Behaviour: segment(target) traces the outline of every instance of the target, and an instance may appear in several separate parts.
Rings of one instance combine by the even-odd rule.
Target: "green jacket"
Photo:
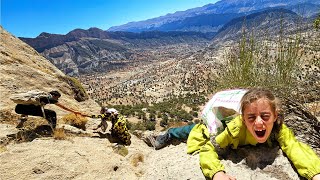
[[[287,126],[283,124],[276,138],[281,148],[294,165],[300,175],[308,179],[312,179],[312,177],[320,173],[320,160],[311,148],[307,145],[303,143],[297,141],[292,132]],[[211,142],[209,136],[209,132],[204,124],[197,124],[191,131],[188,138],[187,143],[188,148],[187,149],[188,154],[199,152],[200,158],[200,165],[202,169],[204,175],[212,179],[215,173],[219,171],[225,171],[223,166],[218,158],[218,154],[216,153],[215,148]],[[242,122],[241,116],[238,116],[229,123],[224,131],[215,138],[218,145],[223,148],[230,146],[235,149],[239,146],[251,144],[251,145],[255,145],[258,143],[247,129],[245,125]],[[271,144],[270,137],[267,142]]]

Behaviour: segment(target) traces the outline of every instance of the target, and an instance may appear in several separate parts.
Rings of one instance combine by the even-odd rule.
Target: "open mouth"
[[[266,130],[255,130],[256,135],[260,138],[264,136],[266,132]]]

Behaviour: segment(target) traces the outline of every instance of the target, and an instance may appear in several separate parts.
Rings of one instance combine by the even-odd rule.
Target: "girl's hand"
[[[235,180],[237,179],[233,177],[226,174],[222,171],[219,171],[221,172],[217,172],[213,177],[212,180]]]
[[[320,180],[320,174],[318,174],[316,175],[311,179],[314,180]]]

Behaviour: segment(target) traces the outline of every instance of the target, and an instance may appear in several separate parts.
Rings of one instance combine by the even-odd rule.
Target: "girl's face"
[[[270,135],[271,132],[275,121],[276,121],[277,113],[272,111],[270,104],[268,100],[264,98],[262,98],[245,106],[245,108],[243,114],[244,123],[249,131],[257,141],[257,142],[262,143],[266,142],[266,141]]]

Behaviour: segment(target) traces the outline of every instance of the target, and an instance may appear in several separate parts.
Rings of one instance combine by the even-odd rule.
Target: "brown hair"
[[[283,117],[281,107],[281,103],[279,99],[275,97],[271,91],[267,89],[261,88],[252,88],[247,92],[245,93],[240,102],[241,106],[240,104],[241,113],[243,114],[244,110],[245,110],[246,106],[253,102],[257,101],[259,99],[264,98],[268,100],[270,105],[273,112],[274,113],[278,112],[278,117],[276,117],[277,119],[274,124],[274,127],[272,131],[278,132],[284,120]]]
[[[61,97],[61,94],[57,91],[56,90],[48,92],[53,96],[56,96]]]
[[[105,114],[108,108],[104,106],[101,106],[100,112],[103,112]]]

